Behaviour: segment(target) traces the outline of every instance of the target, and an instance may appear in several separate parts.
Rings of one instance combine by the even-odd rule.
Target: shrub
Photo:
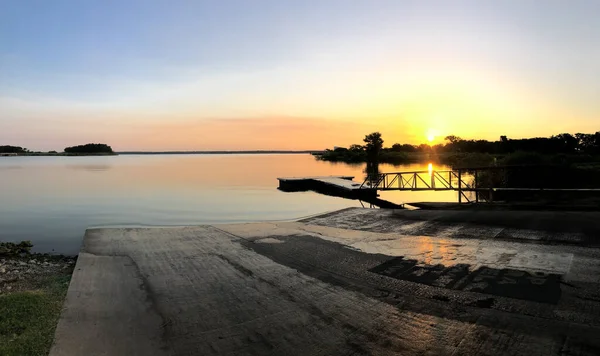
[[[10,242],[0,242],[0,256],[4,257],[15,256],[22,254],[22,253],[29,254],[33,245],[30,241],[22,241],[18,244]]]

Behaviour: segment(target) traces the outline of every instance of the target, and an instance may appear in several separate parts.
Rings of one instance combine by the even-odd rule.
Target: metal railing
[[[416,171],[414,172],[405,172],[383,173],[372,175],[368,175],[361,187],[365,187],[375,188],[379,190],[396,190],[400,189],[405,190],[454,190],[461,186],[467,188],[471,186],[462,179],[462,171]]]
[[[598,186],[585,186],[579,181],[565,179],[565,170],[549,166],[495,166],[491,167],[464,168],[438,171],[434,170],[406,172],[400,172],[368,174],[361,186],[362,189],[414,191],[458,191],[458,203],[464,201],[469,202],[473,201],[477,202],[481,200],[493,201],[495,192],[505,196],[507,191],[517,195],[521,192],[561,192],[565,193],[582,192],[593,192],[600,193]],[[553,177],[553,181],[551,183],[549,177]]]
[[[459,202],[463,198],[470,201],[465,192],[470,191],[479,190],[472,183],[472,175],[466,174],[462,170],[440,171],[430,171],[398,172],[389,173],[369,174],[360,187],[363,189],[390,190],[419,191],[448,191],[450,190],[459,192]]]

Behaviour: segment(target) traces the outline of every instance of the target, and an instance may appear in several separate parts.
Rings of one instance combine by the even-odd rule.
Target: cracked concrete
[[[595,355],[600,353],[600,250],[573,245],[551,245],[525,240],[497,238],[497,231],[508,227],[478,225],[481,238],[464,237],[459,233],[476,222],[446,221],[440,230],[440,215],[434,220],[391,221],[390,212],[365,209],[350,209],[298,222],[262,223],[169,228],[99,229],[87,230],[50,356],[97,355],[492,355]],[[551,232],[530,228],[543,242]],[[412,235],[424,231],[446,231],[438,236]],[[387,218],[394,227],[381,230]],[[587,241],[594,240],[583,231],[579,231]],[[404,225],[420,223],[417,230]],[[539,298],[551,292],[553,298]]]

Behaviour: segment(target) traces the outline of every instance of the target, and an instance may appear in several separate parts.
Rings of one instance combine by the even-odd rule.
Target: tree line
[[[114,154],[114,152],[110,146],[105,144],[89,143],[89,144],[67,147],[63,150],[67,154]],[[42,152],[33,152],[23,147],[17,146],[3,145],[5,146],[0,146],[0,153],[32,154],[38,154]],[[50,151],[49,154],[57,154],[57,151]]]
[[[3,145],[4,146],[0,146],[0,153],[17,153],[15,154],[25,153],[28,151],[27,150],[21,147],[17,146]]]
[[[331,161],[356,162],[374,161],[387,162],[410,161],[419,153],[424,154],[448,155],[465,154],[506,155],[525,153],[544,155],[584,155],[595,156],[600,155],[600,132],[590,134],[580,133],[574,134],[564,133],[547,137],[543,137],[516,139],[511,139],[506,136],[502,136],[496,141],[465,139],[452,135],[445,137],[444,143],[434,145],[424,144],[416,145],[395,143],[389,147],[383,147],[384,142],[379,132],[375,132],[365,136],[363,144],[354,144],[349,147],[339,147],[325,150],[319,157],[323,160]]]
[[[444,139],[448,143],[432,146],[430,150],[445,152],[486,153],[493,154],[506,154],[513,153],[518,151],[531,152],[543,154],[572,154],[583,153],[595,155],[600,153],[600,131],[592,134],[579,133],[572,135],[568,133],[564,133],[547,137],[543,137],[516,139],[510,139],[505,136],[501,136],[499,140],[495,141],[479,140],[466,140],[454,135],[448,136]],[[396,144],[392,146],[392,150],[401,151],[406,148],[405,145],[400,145]],[[413,152],[417,148],[413,147]]]

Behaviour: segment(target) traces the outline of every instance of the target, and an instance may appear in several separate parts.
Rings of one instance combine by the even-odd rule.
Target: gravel
[[[0,295],[12,292],[35,289],[40,282],[53,275],[58,275],[68,273],[74,266],[76,262],[76,257],[44,255],[30,255],[23,257],[8,257],[0,258]]]

